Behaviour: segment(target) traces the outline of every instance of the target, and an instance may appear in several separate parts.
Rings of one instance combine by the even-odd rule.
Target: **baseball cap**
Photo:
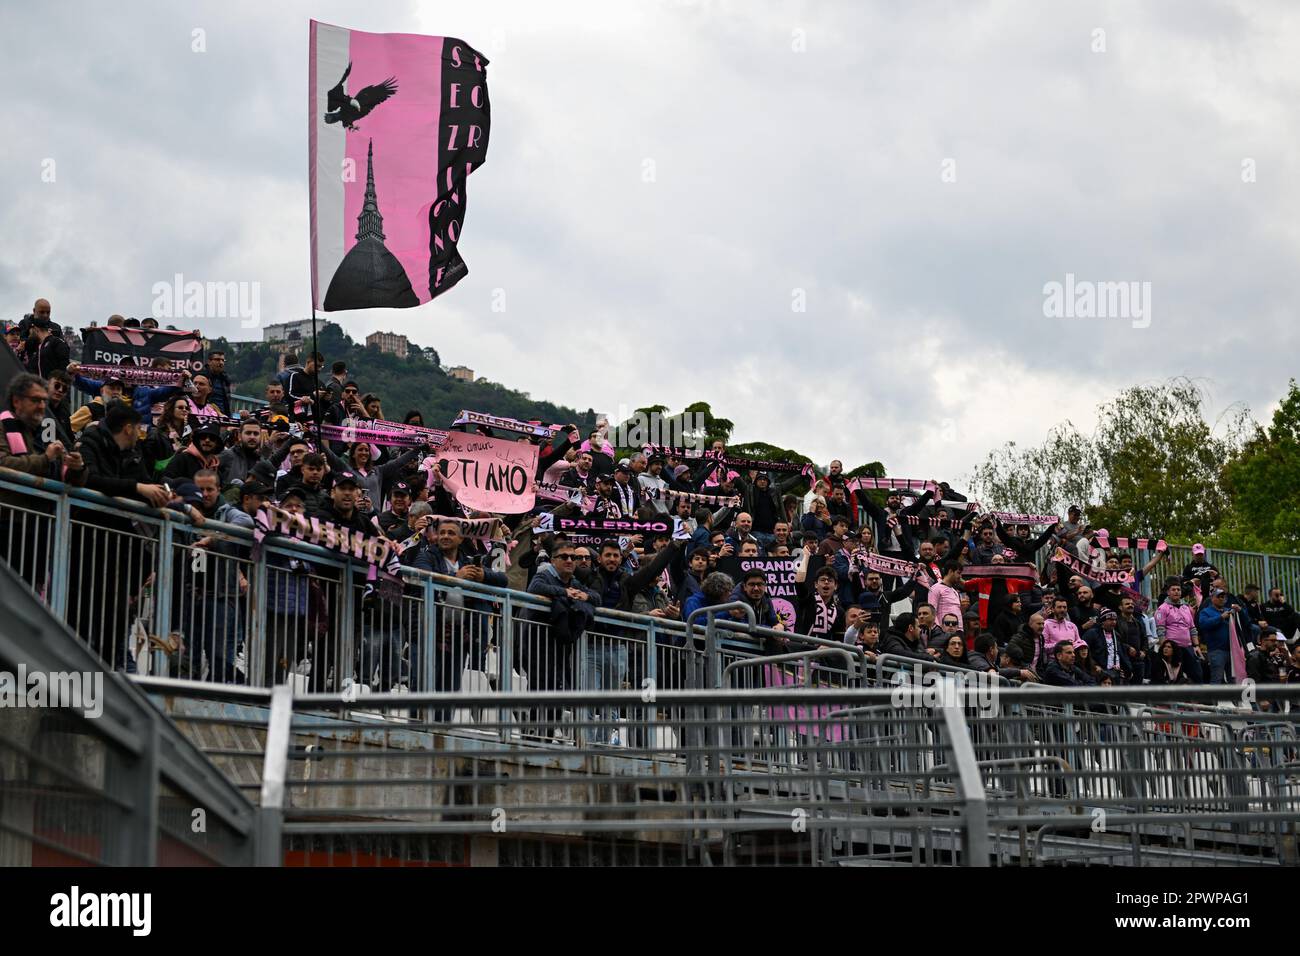
[[[301,485],[294,485],[287,488],[280,497],[281,504],[289,497],[295,497],[304,502],[308,500],[309,494],[305,487]]]
[[[110,375],[104,380],[103,384],[106,385],[113,384],[119,386],[124,386],[124,381],[119,375]]]
[[[404,481],[399,481],[392,488],[391,494],[403,494],[409,496],[413,493],[410,484]]]
[[[272,492],[272,488],[253,478],[244,482],[241,489],[241,495],[256,495],[262,497],[268,497]]]
[[[1213,588],[1210,593],[1210,596],[1213,597],[1221,595],[1227,595],[1227,590],[1220,588]]]
[[[361,487],[357,477],[353,472],[347,471],[343,471],[334,474],[333,479],[333,487],[339,487],[350,484],[355,487]]]
[[[1201,543],[1195,543],[1192,548],[1192,554],[1205,554],[1205,546]]]
[[[627,474],[631,474],[630,464],[625,460],[618,463],[613,470],[616,473],[621,472]]]

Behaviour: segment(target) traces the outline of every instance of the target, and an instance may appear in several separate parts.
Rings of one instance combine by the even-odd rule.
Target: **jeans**
[[[598,636],[589,636],[586,651],[583,690],[620,690],[627,679],[629,667],[627,644],[614,642]],[[597,742],[607,742],[609,727],[588,727],[587,736]],[[589,708],[587,714],[588,720],[598,721],[602,716],[598,708]],[[603,715],[606,720],[613,720],[618,713]]]
[[[389,692],[399,681],[403,673],[401,654],[402,650],[402,637],[399,629],[382,626],[367,627],[360,645],[361,665],[359,679],[362,684],[370,684],[377,669],[379,673],[378,691]]]
[[[1210,671],[1210,684],[1226,684],[1226,674],[1229,663],[1229,650],[1216,650],[1212,649],[1208,651]]]
[[[1183,658],[1182,667],[1187,673],[1189,683],[1204,683],[1205,679],[1201,661],[1189,645],[1181,648]]]
[[[243,638],[243,617],[238,598],[204,595],[183,606],[182,617],[186,648],[182,657],[193,679],[199,679],[202,665],[201,654],[206,654],[209,666],[208,680],[219,683],[236,683],[235,661],[239,645]]]

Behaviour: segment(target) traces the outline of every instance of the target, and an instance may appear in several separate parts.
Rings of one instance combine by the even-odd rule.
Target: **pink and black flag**
[[[312,21],[310,25],[309,80],[309,170],[311,197],[311,263],[314,307],[325,311],[415,307],[448,290],[468,272],[457,248],[465,217],[467,176],[486,159],[490,122],[485,57],[459,39],[405,34],[372,34]]]

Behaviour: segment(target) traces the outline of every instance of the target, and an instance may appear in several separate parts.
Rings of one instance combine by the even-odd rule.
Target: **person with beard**
[[[1182,658],[1179,666],[1185,671],[1189,681],[1195,683],[1202,683],[1202,669],[1201,660],[1194,649],[1196,628],[1194,609],[1182,600],[1182,581],[1175,578],[1167,582],[1165,599],[1156,610],[1155,617],[1158,639],[1170,639],[1178,648]]]
[[[1281,588],[1275,586],[1269,589],[1269,600],[1263,605],[1261,610],[1265,622],[1279,632],[1284,640],[1289,640],[1294,636],[1300,621],[1297,617],[1296,612],[1288,602]]]
[[[69,398],[72,386],[71,377],[64,370],[58,370],[51,373],[47,380],[49,395],[47,406],[47,418],[54,421],[55,439],[64,444],[65,448],[74,448],[75,440],[71,425],[71,411]]]
[[[769,539],[774,533],[776,524],[782,520],[781,497],[794,488],[804,477],[797,471],[773,485],[771,476],[766,470],[752,473],[752,480],[737,477],[735,484],[742,498],[741,507],[753,517],[753,530],[765,549],[772,543]]]
[[[174,483],[185,481],[193,481],[196,474],[201,470],[212,470],[219,473],[219,463],[218,454],[222,446],[221,432],[218,426],[200,423],[198,428],[192,434],[190,442],[170,460],[163,472],[164,480]]]
[[[87,472],[82,456],[57,439],[47,443],[43,438],[45,413],[50,395],[44,381],[31,374],[19,373],[8,382],[6,409],[0,414],[0,466],[41,478],[65,482],[77,488],[86,484]],[[55,513],[54,505],[17,492],[0,491],[0,543],[8,563],[34,590],[41,591],[45,585],[52,535],[38,533],[32,513],[48,515],[51,528]]]
[[[1031,668],[1044,667],[1048,656],[1046,642],[1044,637],[1045,619],[1041,613],[1033,613],[1026,622],[1012,637],[1007,645],[1006,650],[1011,653],[1014,659]]]
[[[1100,613],[1098,625],[1082,635],[1089,648],[1089,655],[1093,662],[1117,684],[1134,682],[1131,659],[1128,655],[1121,635],[1118,630],[1118,616],[1114,611],[1104,610]]]
[[[1069,609],[1069,615],[1080,635],[1084,634],[1097,626],[1101,610],[1095,603],[1093,592],[1090,586],[1081,585],[1075,593],[1075,601]]]
[[[260,423],[250,420],[244,422],[239,428],[235,444],[221,453],[219,457],[219,471],[222,487],[225,488],[237,481],[242,483],[247,479],[254,466],[261,460],[262,434]]]
[[[642,505],[641,485],[633,480],[630,465],[621,462],[613,468],[613,482],[611,486],[611,494],[617,501],[619,505],[621,516],[630,516],[635,514]]]
[[[592,494],[595,490],[597,475],[594,469],[594,458],[590,451],[579,450],[573,466],[562,474],[557,483],[568,488],[580,489],[586,494]]]
[[[939,654],[939,650],[927,651],[920,642],[915,617],[911,612],[906,612],[894,618],[880,644],[880,654],[926,661],[931,661]]]
[[[1147,637],[1144,623],[1135,611],[1135,601],[1130,595],[1124,595],[1120,600],[1116,624],[1116,628],[1123,646],[1123,653],[1127,657],[1134,684],[1141,684],[1148,675]]]
[[[1043,683],[1054,686],[1096,686],[1096,681],[1075,664],[1076,654],[1075,646],[1068,640],[1062,640],[1056,644],[1053,650],[1052,658],[1041,672]]]

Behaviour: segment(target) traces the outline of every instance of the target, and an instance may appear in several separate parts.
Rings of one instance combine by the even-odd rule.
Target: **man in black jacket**
[[[233,392],[233,386],[230,378],[225,369],[226,357],[224,351],[214,350],[209,353],[207,366],[202,372],[209,380],[211,387],[210,401],[217,405],[225,416],[231,417],[231,396]]]
[[[1297,614],[1287,601],[1281,589],[1277,587],[1272,587],[1269,592],[1269,599],[1262,607],[1263,617],[1268,624],[1278,630],[1284,640],[1288,640],[1294,635],[1297,628]]]
[[[931,661],[937,656],[937,652],[929,653],[923,648],[920,642],[915,616],[909,611],[897,616],[892,622],[880,644],[880,654],[926,661]]]
[[[43,320],[33,320],[31,327],[31,338],[28,343],[26,354],[28,371],[45,379],[54,371],[65,371],[70,361],[69,349],[62,337],[60,328],[47,319]]]
[[[312,690],[323,692],[334,688],[341,689],[345,678],[353,670],[351,661],[338,661],[338,671],[330,682],[330,672],[336,662],[336,648],[347,628],[358,638],[362,638],[362,619],[375,614],[373,600],[368,596],[353,602],[355,620],[350,622],[330,620],[330,632],[318,645],[322,651],[313,659],[311,674]],[[308,512],[308,516],[331,522],[337,526],[377,537],[381,535],[377,522],[359,511],[360,485],[356,475],[350,472],[341,472],[334,475],[329,500]],[[362,582],[354,575],[352,580],[343,579],[344,586],[356,586]],[[363,674],[360,682],[365,684],[369,675]],[[329,571],[321,571],[322,576],[329,575]]]
[[[128,632],[142,585],[152,569],[142,544],[129,519],[98,511],[85,511],[74,506],[72,514],[71,574],[78,587],[71,599],[69,619],[75,632],[98,647],[111,669],[133,666],[126,649]],[[171,496],[163,486],[150,482],[136,450],[141,415],[129,405],[116,402],[106,410],[103,421],[84,430],[78,447],[86,468],[86,487],[107,495],[141,500],[158,509],[166,505]]]
[[[1083,640],[1088,644],[1091,660],[1108,673],[1114,683],[1130,683],[1132,679],[1132,665],[1122,638],[1117,628],[1118,616],[1115,611],[1103,610],[1100,614],[1098,625],[1082,634]]]
[[[1075,652],[1073,644],[1068,640],[1062,640],[1055,646],[1052,659],[1041,672],[1042,681],[1047,684],[1057,686],[1095,686],[1096,682],[1080,668],[1075,665]]]

